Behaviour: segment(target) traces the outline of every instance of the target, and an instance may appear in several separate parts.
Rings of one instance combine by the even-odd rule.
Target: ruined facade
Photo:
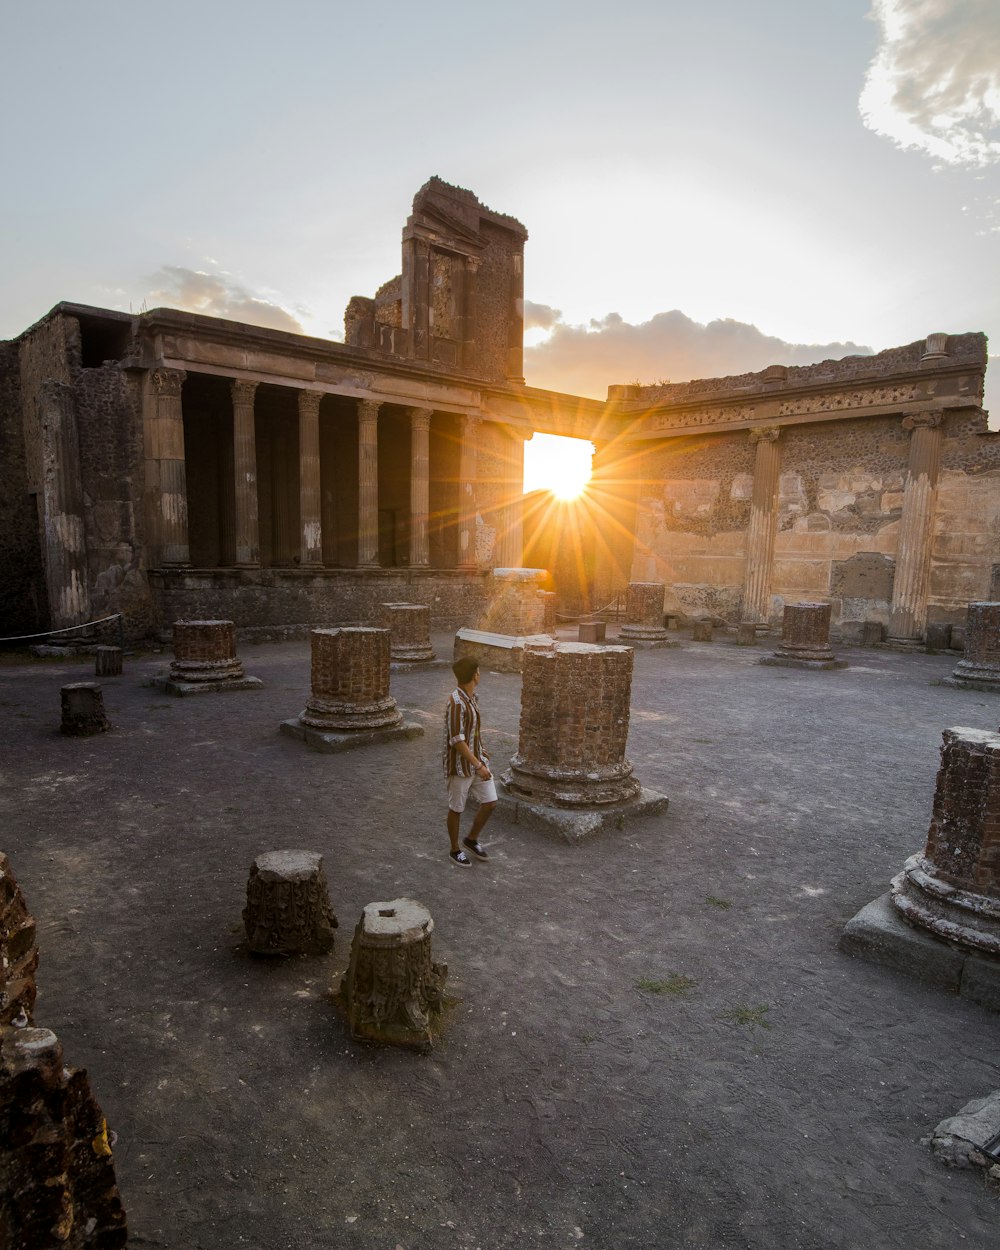
[[[609,387],[608,403],[531,388],[522,381],[524,226],[435,177],[418,192],[403,232],[401,274],[347,306],[344,344],[160,308],[134,316],[64,303],[0,350],[0,634],[56,629],[122,611],[129,635],[167,634],[175,619],[231,619],[243,635],[306,634],[312,627],[375,622],[383,602],[426,604],[433,627],[458,627],[479,617],[491,568],[550,567],[564,609],[601,610],[632,582],[664,582],[666,612],[779,625],[785,601],[830,601],[833,633],[844,636],[879,621],[891,637],[916,641],[928,623],[961,620],[968,600],[995,598],[994,566],[1000,566],[1000,445],[981,409],[987,345],[982,334],[943,335],[875,355],[677,385]],[[522,509],[523,443],[535,430],[594,440],[595,481],[576,505]]]

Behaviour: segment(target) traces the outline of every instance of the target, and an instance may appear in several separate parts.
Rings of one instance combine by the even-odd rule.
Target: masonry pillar
[[[254,398],[258,383],[244,380],[234,380],[231,384],[233,420],[235,543],[235,565],[245,567],[258,567],[260,562]]]
[[[523,511],[524,447],[525,435],[521,430],[504,426],[506,436],[503,495],[500,511],[498,543],[495,562],[500,568],[520,568],[523,564]]]
[[[458,568],[469,569],[477,567],[476,552],[476,491],[477,465],[476,442],[480,426],[480,418],[468,414],[460,417],[461,429],[458,506]]]
[[[463,273],[464,281],[462,330],[460,335],[461,343],[462,363],[466,369],[474,369],[477,359],[476,329],[478,321],[478,277],[482,258],[478,256],[466,256]]]
[[[968,604],[964,640],[964,654],[950,678],[944,679],[944,684],[960,688],[981,690],[1000,691],[1000,602],[979,601]]]
[[[429,511],[429,433],[433,410],[424,408],[410,409],[411,441],[411,473],[409,563],[411,567],[427,567],[429,563],[429,542],[428,533]]]
[[[933,411],[907,414],[902,421],[903,428],[911,432],[908,474],[905,486],[894,579],[892,609],[888,631],[889,638],[904,641],[916,641],[922,637],[925,624],[935,502],[942,436],[942,415]]]
[[[359,474],[358,557],[358,567],[378,567],[378,414],[380,405],[373,401],[363,400],[358,403],[358,470]]]
[[[83,506],[84,506],[75,408],[72,389],[64,383],[48,379],[41,387],[39,399],[43,448],[43,478],[42,487],[44,522],[45,574],[52,629],[65,628],[88,621],[90,613]]]
[[[151,371],[149,377],[153,403],[146,409],[144,424],[144,456],[145,460],[147,517],[150,529],[150,562],[153,567],[189,564],[188,523],[182,403],[182,387],[186,374],[181,370],[157,368]]]
[[[777,495],[781,459],[779,443],[780,427],[772,426],[750,430],[750,440],[756,447],[750,518],[747,535],[746,563],[742,615],[743,620],[766,625],[769,618],[771,575],[776,527]]]
[[[299,441],[300,562],[303,567],[322,565],[320,465],[319,430],[319,412],[322,396],[320,392],[301,390],[298,395]]]

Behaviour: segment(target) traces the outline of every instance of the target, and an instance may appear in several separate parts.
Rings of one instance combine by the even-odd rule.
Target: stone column
[[[915,641],[921,638],[925,624],[935,502],[942,436],[942,414],[933,412],[921,412],[905,415],[902,423],[904,430],[912,430],[907,481],[905,485],[894,580],[892,608],[888,632],[890,639]]]
[[[497,565],[508,568],[520,568],[523,564],[523,507],[524,451],[525,435],[521,430],[504,426],[506,435],[505,478],[499,520],[499,533],[496,560]]]
[[[152,406],[146,410],[144,422],[147,516],[150,529],[150,560],[153,567],[185,565],[189,564],[188,521],[182,403],[182,387],[186,374],[181,370],[158,368],[150,372],[149,379],[152,395]]]
[[[924,852],[910,858],[892,884],[892,902],[906,920],[961,948],[1000,956],[1000,734],[971,728],[945,729],[931,821]]]
[[[771,577],[777,516],[777,495],[781,457],[779,443],[780,427],[758,427],[750,431],[750,440],[756,447],[750,518],[747,533],[746,564],[742,612],[743,620],[766,625],[769,618]]]
[[[404,603],[384,603],[379,606],[379,625],[390,632],[390,657],[392,661],[411,663],[426,662],[435,659],[430,637],[430,618],[428,605]]]
[[[83,495],[75,406],[72,388],[61,382],[46,380],[40,388],[39,400],[42,443],[42,501],[43,505],[45,573],[51,628],[61,629],[87,622],[90,615]]]
[[[61,687],[61,733],[71,736],[89,736],[106,732],[112,727],[105,713],[102,688],[97,682],[76,682]]]
[[[311,635],[311,696],[300,718],[301,724],[323,730],[367,730],[398,726],[403,719],[389,690],[390,635],[388,630],[364,627],[346,627],[314,630]]]
[[[174,621],[172,634],[174,656],[167,678],[154,679],[154,684],[168,693],[183,694],[258,689],[263,685],[260,679],[245,676],[242,664],[237,654],[234,622],[226,620],[201,620],[197,621]]]
[[[945,680],[945,684],[959,688],[1000,691],[1000,602],[972,602],[968,606],[965,630],[963,659],[958,663],[951,677]]]
[[[379,567],[378,536],[378,413],[381,405],[373,401],[364,400],[358,402],[358,469],[359,475],[358,504],[358,567]]]
[[[664,626],[664,603],[665,585],[658,582],[633,582],[627,586],[625,620],[619,634],[622,640],[654,643],[668,640],[668,633]]]
[[[255,425],[254,418],[254,398],[258,383],[244,380],[234,380],[231,384],[233,415],[233,428],[235,516],[235,562],[237,566],[258,567],[260,563]]]
[[[412,408],[410,412],[411,440],[411,471],[409,561],[410,567],[427,567],[429,563],[429,472],[430,468],[429,447],[430,426],[433,410],[424,408]]]
[[[261,955],[322,954],[332,950],[334,943],[334,930],[338,925],[330,903],[321,854],[304,850],[280,850],[258,855],[251,865],[246,893],[246,904],[242,916],[250,950]]]
[[[784,607],[782,640],[778,649],[769,657],[762,658],[759,663],[765,665],[818,669],[831,669],[847,667],[847,661],[837,660],[829,645],[829,634],[831,607],[830,603],[800,603]]]
[[[300,562],[303,567],[322,565],[321,498],[320,473],[319,412],[322,396],[320,392],[301,390],[298,395],[299,435]]]
[[[460,417],[461,429],[458,506],[458,554],[457,567],[461,569],[472,569],[477,567],[476,548],[476,492],[477,464],[476,443],[481,423],[479,418],[469,414]]]

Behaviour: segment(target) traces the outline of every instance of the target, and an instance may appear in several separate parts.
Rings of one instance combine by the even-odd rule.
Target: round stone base
[[[631,802],[639,795],[641,788],[639,781],[634,777],[631,763],[626,760],[618,765],[588,771],[526,766],[518,754],[510,760],[510,767],[502,776],[503,783],[512,797],[534,803],[563,808],[579,808],[598,807]]]
[[[393,644],[390,653],[390,658],[392,662],[416,663],[432,661],[435,657],[433,647],[429,644],[413,645],[408,646]]]
[[[623,624],[620,630],[618,638],[622,641],[657,642],[667,641],[669,637],[667,630],[661,627],[638,624]]]
[[[763,665],[798,668],[803,669],[826,670],[841,669],[848,667],[848,661],[836,659],[831,652],[827,658],[807,658],[800,654],[784,654],[777,652],[771,656],[762,658],[757,662]]]
[[[173,660],[170,666],[170,676],[172,680],[183,683],[218,682],[243,679],[244,673],[241,661],[235,657],[217,660]]]
[[[299,718],[304,726],[320,730],[367,730],[393,727],[401,724],[403,717],[392,696],[361,704],[342,701],[325,700],[313,694]]]
[[[923,929],[961,948],[1000,956],[1000,899],[963,890],[948,883],[937,875],[934,865],[920,853],[907,859],[903,871],[891,881],[891,898],[893,906],[910,924]]]
[[[988,691],[992,690],[1000,691],[1000,670],[994,667],[974,663],[963,660],[958,663],[950,678],[943,679],[943,684],[958,688]]]

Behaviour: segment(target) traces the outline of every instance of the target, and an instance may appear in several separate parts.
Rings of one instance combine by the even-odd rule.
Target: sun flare
[[[540,433],[535,433],[525,445],[524,493],[540,489],[549,490],[556,498],[567,501],[578,498],[592,477],[593,444],[586,440]]]

